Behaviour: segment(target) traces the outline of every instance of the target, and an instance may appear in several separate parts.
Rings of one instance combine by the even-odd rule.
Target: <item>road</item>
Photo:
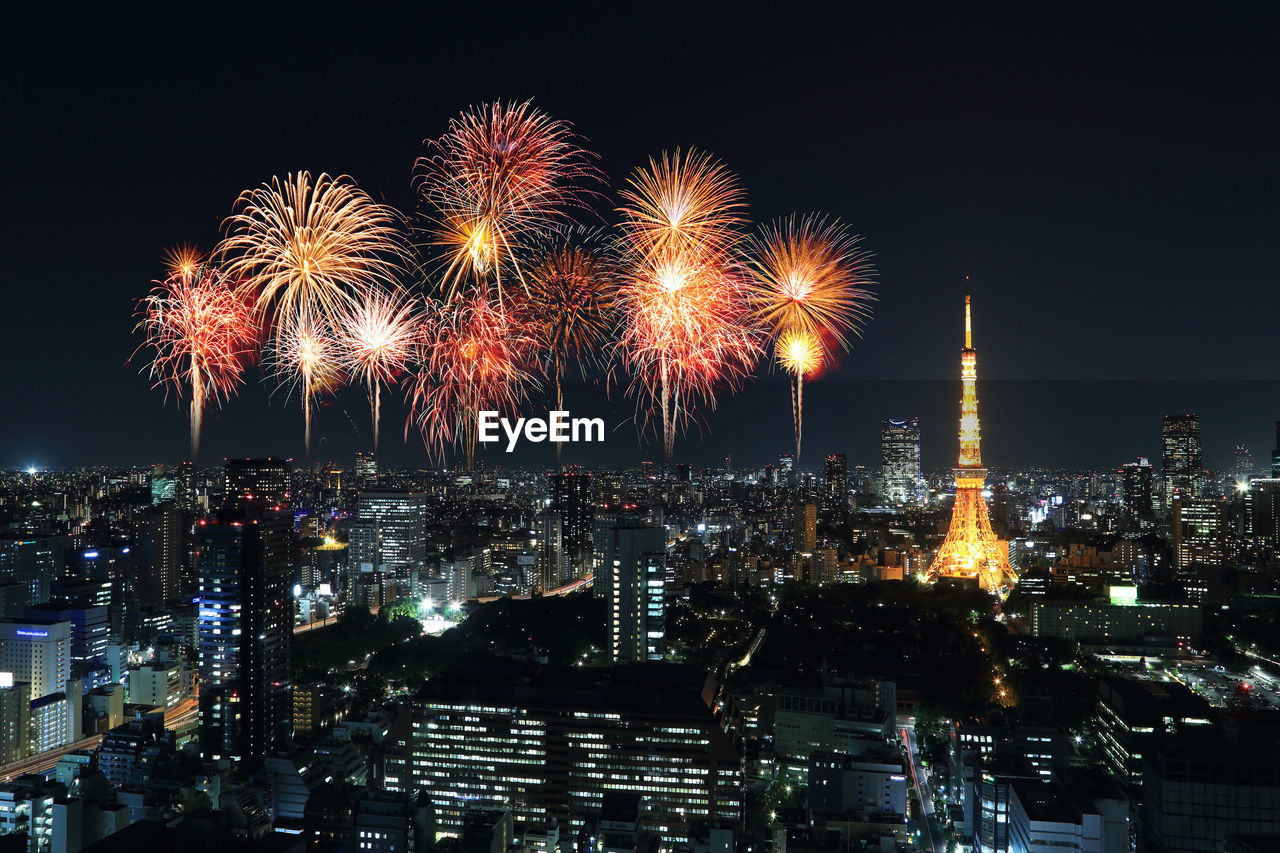
[[[0,781],[9,781],[24,774],[45,772],[54,768],[62,757],[78,750],[90,750],[97,749],[102,739],[102,734],[94,734],[57,749],[34,755],[0,767]],[[198,721],[198,701],[196,697],[189,697],[165,712],[165,727],[174,731]]]
[[[946,853],[937,819],[934,813],[932,792],[929,786],[928,771],[921,765],[919,752],[916,744],[914,729],[903,727],[901,733],[908,753],[912,777],[924,818],[923,824],[929,850],[939,853]]]

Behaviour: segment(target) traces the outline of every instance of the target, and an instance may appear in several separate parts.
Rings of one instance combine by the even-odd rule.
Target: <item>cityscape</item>
[[[1274,69],[1264,62],[1280,13],[1255,7],[1232,19],[1063,16],[1060,22],[939,9],[923,15],[867,6],[794,21],[700,8],[659,29],[636,11],[498,10],[486,38],[456,9],[346,24],[347,47],[323,57],[307,38],[230,76],[195,61],[224,23],[189,29],[180,68],[104,52],[107,45],[157,42],[189,17],[72,34],[83,91],[36,53],[14,86],[29,181],[56,187],[48,128],[94,124],[124,184],[84,246],[111,235],[98,278],[60,284],[6,260],[10,306],[0,424],[0,853],[103,853],[187,849],[201,853],[1238,853],[1280,852],[1280,421],[1271,338],[1239,323],[1273,314],[1275,163]],[[7,240],[67,276],[87,247],[57,248],[36,214]],[[1184,110],[1206,120],[1148,159],[1124,157]],[[336,36],[319,17],[299,22],[272,8],[238,27]],[[1068,260],[1035,254],[1091,229],[1131,229]],[[771,135],[807,107],[805,137],[781,157]],[[958,147],[935,168],[919,158],[943,127]],[[1177,203],[1123,189],[1148,178],[1180,189]],[[427,57],[416,37],[427,25],[460,37]],[[1042,183],[1061,192],[1017,210],[1008,204]],[[894,173],[919,209],[907,210],[879,173]],[[191,159],[191,183],[175,185],[168,158]],[[834,166],[844,151],[872,151],[875,165]],[[1139,257],[1120,279],[1089,266]],[[862,121],[886,123],[885,141],[862,142]],[[473,50],[486,52],[473,80],[461,78]],[[995,179],[955,158],[983,156]],[[226,40],[226,61],[255,50]]]

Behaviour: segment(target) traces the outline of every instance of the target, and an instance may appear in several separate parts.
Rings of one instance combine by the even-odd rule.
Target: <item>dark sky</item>
[[[1209,462],[1224,465],[1233,441],[1247,439],[1260,459],[1268,451],[1280,401],[1271,385],[1214,386],[1206,381],[1280,379],[1274,317],[1280,316],[1278,116],[1280,5],[1258,4],[1113,4],[1104,12],[1024,3],[980,12],[917,3],[733,6],[686,4],[424,4],[413,18],[290,4],[290,10],[133,12],[117,5],[49,20],[10,18],[3,62],[5,205],[0,391],[0,466],[176,461],[185,454],[185,418],[125,362],[133,347],[131,310],[159,273],[162,249],[185,241],[211,247],[238,191],[294,169],[352,174],[371,193],[409,210],[409,170],[424,137],[440,135],[449,117],[479,100],[528,97],[587,136],[615,188],[635,165],[666,147],[695,145],[716,152],[741,176],[757,219],[815,209],[850,220],[876,254],[881,277],[876,317],[841,368],[809,386],[810,459],[834,449],[873,465],[880,417],[924,415],[926,462],[942,465],[954,451],[954,386],[901,381],[956,379],[962,276],[972,275],[982,378],[1038,389],[1025,396],[984,394],[987,462],[1111,465],[1157,448],[1160,412],[1202,405]],[[705,421],[704,440],[681,443],[695,463],[718,457],[732,444],[744,462],[764,461],[790,443],[785,387],[775,379],[757,383]],[[268,396],[255,374],[251,387],[209,420],[203,456],[302,453],[299,407]],[[368,432],[364,398],[350,391],[320,414],[321,454],[345,459]],[[626,426],[609,439],[620,463],[650,456]],[[388,440],[389,460],[416,462],[420,451]],[[404,413],[391,405],[384,432],[397,437]],[[903,388],[927,388],[931,395],[894,398]]]

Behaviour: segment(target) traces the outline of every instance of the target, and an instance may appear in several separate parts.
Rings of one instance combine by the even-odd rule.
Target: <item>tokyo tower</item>
[[[962,397],[959,429],[960,443],[959,461],[955,471],[955,502],[949,531],[929,570],[929,579],[946,578],[976,579],[982,589],[1003,596],[1017,579],[1008,559],[1006,543],[998,540],[991,526],[983,491],[986,473],[981,461],[979,420],[977,410],[976,377],[976,351],[973,347],[970,296],[965,294],[965,344],[961,356]]]

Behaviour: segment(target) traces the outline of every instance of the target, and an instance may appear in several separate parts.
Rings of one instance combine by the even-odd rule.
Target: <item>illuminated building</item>
[[[604,530],[603,559],[610,567],[607,576],[610,586],[606,619],[611,661],[615,663],[661,660],[665,649],[665,531],[660,527],[620,521]]]
[[[1008,560],[1007,543],[998,540],[992,529],[983,492],[986,472],[982,465],[980,449],[980,429],[977,408],[976,379],[976,351],[973,346],[970,301],[966,294],[965,309],[965,345],[962,351],[962,390],[959,461],[955,471],[956,492],[950,528],[929,571],[931,578],[956,578],[976,580],[982,589],[999,594],[1017,580]]]
[[[55,572],[54,548],[49,538],[21,538],[5,537],[0,539],[0,575],[7,575],[25,587],[27,594],[24,604],[39,604],[49,600],[51,585]]]
[[[1187,644],[1198,641],[1202,631],[1204,611],[1198,604],[1175,602],[1141,602],[1118,599],[1113,586],[1111,601],[1036,601],[1031,604],[1031,632],[1033,636],[1063,639],[1075,642],[1127,643],[1137,645],[1147,636],[1167,636]]]
[[[1125,463],[1121,469],[1121,479],[1123,515],[1126,530],[1133,531],[1152,525],[1154,521],[1153,474],[1149,461],[1145,458],[1140,458],[1135,462]]]
[[[183,514],[173,502],[166,502],[144,510],[138,528],[137,547],[141,552],[141,564],[144,569],[143,575],[134,583],[133,590],[141,603],[154,606],[161,606],[179,597],[182,576],[183,530]]]
[[[567,579],[567,567],[568,563],[563,545],[563,529],[561,515],[548,509],[538,514],[536,520],[537,528],[537,567],[538,573],[536,590],[544,592],[555,589],[563,585]]]
[[[371,560],[366,550],[361,552],[360,562],[371,562],[376,569],[389,571],[399,577],[408,578],[420,567],[425,557],[427,507],[425,494],[403,491],[366,491],[360,493],[358,501],[358,516],[362,527],[371,523],[374,552]],[[370,531],[366,528],[363,532],[367,543]]]
[[[589,573],[592,554],[592,520],[591,477],[573,470],[549,474],[550,510],[561,517],[561,542],[565,557],[569,564],[571,577],[580,578]]]
[[[1162,495],[1164,508],[1171,509],[1174,492],[1196,497],[1203,491],[1203,458],[1200,427],[1197,414],[1165,414],[1163,423],[1162,444]]]
[[[290,737],[290,657],[293,623],[290,554],[292,519],[287,513],[266,510],[199,524],[200,559],[198,639],[200,690],[200,746],[203,757],[258,761]]]
[[[881,448],[882,492],[887,502],[899,504],[919,503],[921,496],[921,464],[919,418],[903,419],[885,419],[882,424]]]
[[[686,841],[692,823],[722,820],[737,824],[742,818],[743,759],[740,744],[726,721],[715,678],[700,667],[666,663],[591,669],[539,666],[499,660],[473,660],[451,666],[430,680],[414,704],[409,790],[421,792],[429,802],[439,832],[457,836],[463,831],[466,812],[472,809],[510,809],[515,823],[543,827],[551,820],[566,825],[573,836],[600,812],[605,796],[612,792],[636,793],[646,799],[645,829],[661,834],[665,845]]]
[[[1246,532],[1254,543],[1274,547],[1280,544],[1280,478],[1252,478],[1245,496]]]
[[[826,455],[824,465],[824,479],[825,493],[828,506],[835,508],[843,508],[847,506],[848,483],[848,474],[847,455],[834,453]]]
[[[359,484],[364,488],[377,481],[377,461],[373,454],[368,452],[357,451],[355,455],[355,475]]]
[[[7,673],[11,683],[21,682],[29,685],[32,699],[64,690],[72,675],[71,635],[72,627],[70,622],[44,619],[0,620],[0,674]]]
[[[1249,448],[1243,443],[1238,443],[1234,450],[1234,479],[1237,484],[1247,484],[1254,475],[1254,462],[1253,455]]]
[[[1223,499],[1187,497],[1177,492],[1172,501],[1173,522],[1172,531],[1174,564],[1175,570],[1184,571],[1195,565],[1219,566],[1224,563],[1226,556],[1226,505]]]
[[[793,510],[793,547],[795,551],[803,553],[813,553],[817,546],[816,526],[817,516],[817,509],[814,504],[796,504]]]
[[[289,461],[271,458],[249,458],[245,459],[226,460],[224,467],[224,485],[223,502],[230,507],[242,507],[250,504],[265,507],[291,507],[291,465]]]
[[[1208,702],[1177,682],[1142,681],[1114,676],[1104,676],[1099,680],[1092,731],[1104,764],[1111,773],[1128,791],[1142,788],[1144,756],[1151,752],[1162,736],[1192,727],[1210,726],[1213,712]]]

